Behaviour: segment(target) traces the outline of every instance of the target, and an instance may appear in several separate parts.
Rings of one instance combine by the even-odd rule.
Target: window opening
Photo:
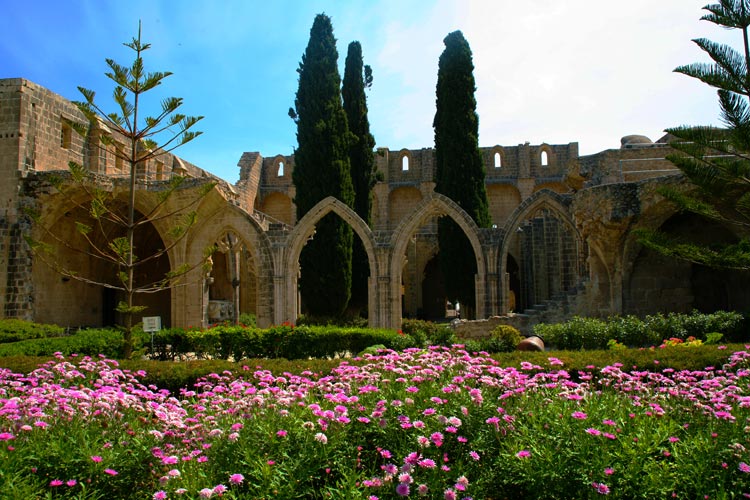
[[[497,168],[501,168],[502,166],[502,158],[499,152],[495,152],[494,157],[494,167]]]
[[[544,166],[548,166],[548,154],[546,151],[542,151],[541,154],[541,165]]]
[[[284,175],[284,163],[283,161],[279,161],[278,164],[277,176],[279,177],[283,177]]]
[[[402,171],[404,171],[404,172],[409,170],[409,158],[407,155],[403,155],[405,156],[402,156]]]
[[[66,149],[70,149],[71,145],[72,133],[72,128],[70,123],[66,120],[62,118],[61,129],[61,133],[60,144],[62,148]]]

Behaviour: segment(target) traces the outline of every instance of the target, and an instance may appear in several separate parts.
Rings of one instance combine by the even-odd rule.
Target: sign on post
[[[143,332],[158,332],[161,328],[161,316],[155,316],[151,317],[142,317],[143,327]]]

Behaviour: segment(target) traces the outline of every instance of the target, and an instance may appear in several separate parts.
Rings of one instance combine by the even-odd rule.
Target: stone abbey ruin
[[[377,148],[376,163],[382,179],[374,188],[373,225],[368,227],[348,206],[333,198],[323,200],[300,220],[295,220],[292,156],[263,157],[251,151],[241,154],[239,181],[233,185],[176,156],[167,153],[138,170],[137,210],[148,213],[161,187],[173,174],[191,178],[176,198],[193,196],[207,181],[217,184],[200,203],[198,225],[165,257],[150,263],[146,272],[160,274],[185,262],[199,260],[204,247],[218,245],[210,274],[196,269],[184,285],[147,296],[148,316],[161,316],[164,326],[199,326],[225,319],[235,310],[255,314],[259,327],[295,321],[300,310],[297,288],[300,253],[321,218],[333,212],[347,222],[364,244],[369,260],[368,322],[373,327],[399,328],[403,317],[445,318],[446,300],[437,259],[437,218],[450,217],[460,225],[474,250],[476,261],[476,319],[510,315],[518,322],[562,319],[573,315],[600,316],[678,311],[750,310],[750,290],[747,273],[719,271],[660,256],[641,247],[632,231],[638,228],[659,228],[712,241],[727,241],[737,237],[727,228],[679,213],[656,192],[666,182],[689,189],[680,172],[664,156],[672,151],[666,137],[654,143],[644,136],[626,136],[618,148],[580,157],[577,143],[482,147],[493,228],[482,229],[453,201],[434,192],[434,149],[396,150]],[[51,186],[50,177],[66,171],[69,160],[75,160],[97,175],[103,188],[117,190],[128,174],[113,153],[97,147],[99,134],[112,134],[105,126],[94,124],[86,138],[74,132],[72,124],[87,122],[75,105],[53,92],[24,79],[0,79],[0,166],[3,176],[0,221],[0,294],[4,316],[71,326],[98,326],[115,324],[117,295],[107,289],[61,277],[32,254],[22,235],[43,236],[24,211],[29,207],[41,211],[41,223],[69,234],[73,244],[85,244],[73,225],[83,215]],[[163,248],[169,237],[166,224],[157,220],[136,244],[140,249]],[[103,277],[110,271],[74,252],[59,255],[67,264]]]

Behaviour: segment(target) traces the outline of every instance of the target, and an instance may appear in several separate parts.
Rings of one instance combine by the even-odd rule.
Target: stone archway
[[[582,270],[585,264],[582,260],[582,238],[573,220],[568,207],[569,197],[546,189],[536,192],[521,204],[508,219],[503,230],[504,237],[497,255],[500,280],[501,314],[507,313],[511,305],[509,299],[510,282],[509,255],[515,255],[514,259],[519,267],[521,295],[515,294],[515,309],[521,311],[545,300],[549,300],[578,284],[582,276]]]
[[[480,230],[472,218],[458,205],[447,197],[437,193],[431,193],[420,203],[408,217],[404,218],[396,228],[390,240],[391,251],[389,268],[390,272],[390,301],[389,308],[390,314],[389,325],[400,325],[402,313],[401,294],[402,270],[402,262],[413,233],[429,218],[439,216],[447,216],[454,220],[463,231],[474,251],[477,271],[476,279],[476,316],[480,318],[485,316],[485,303],[484,298],[487,269],[485,255],[483,251],[479,234]]]
[[[379,270],[374,235],[369,227],[353,209],[334,197],[330,196],[319,202],[302,217],[287,238],[284,251],[279,263],[283,267],[277,271],[286,276],[285,292],[283,300],[285,304],[284,321],[296,322],[298,304],[297,291],[297,278],[300,270],[299,263],[299,258],[303,248],[308,240],[314,233],[316,224],[324,217],[330,213],[334,213],[351,226],[355,234],[360,238],[368,258],[370,273],[370,281],[368,303],[368,317],[371,325],[378,325],[375,302],[376,298],[375,287],[372,282],[379,274]]]
[[[181,324],[199,325],[209,320],[206,316],[213,286],[215,300],[232,302],[234,307],[239,307],[239,313],[247,312],[255,314],[257,326],[268,327],[274,320],[274,270],[271,243],[266,232],[255,219],[237,207],[229,206],[203,220],[201,226],[194,229],[184,251],[185,262],[200,262],[206,249],[217,244],[224,246],[213,257],[213,268],[210,275],[200,268],[192,271],[189,277],[190,287],[183,287],[177,300],[180,305],[178,309],[182,315]],[[227,239],[227,235],[232,235],[231,245]],[[240,293],[238,298],[235,293],[235,288]],[[232,266],[236,269],[233,275]],[[233,283],[236,278],[239,282]]]

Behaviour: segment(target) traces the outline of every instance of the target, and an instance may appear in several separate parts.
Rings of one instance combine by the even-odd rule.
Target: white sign
[[[156,316],[152,317],[142,317],[143,327],[143,332],[158,332],[161,328],[161,316]]]

